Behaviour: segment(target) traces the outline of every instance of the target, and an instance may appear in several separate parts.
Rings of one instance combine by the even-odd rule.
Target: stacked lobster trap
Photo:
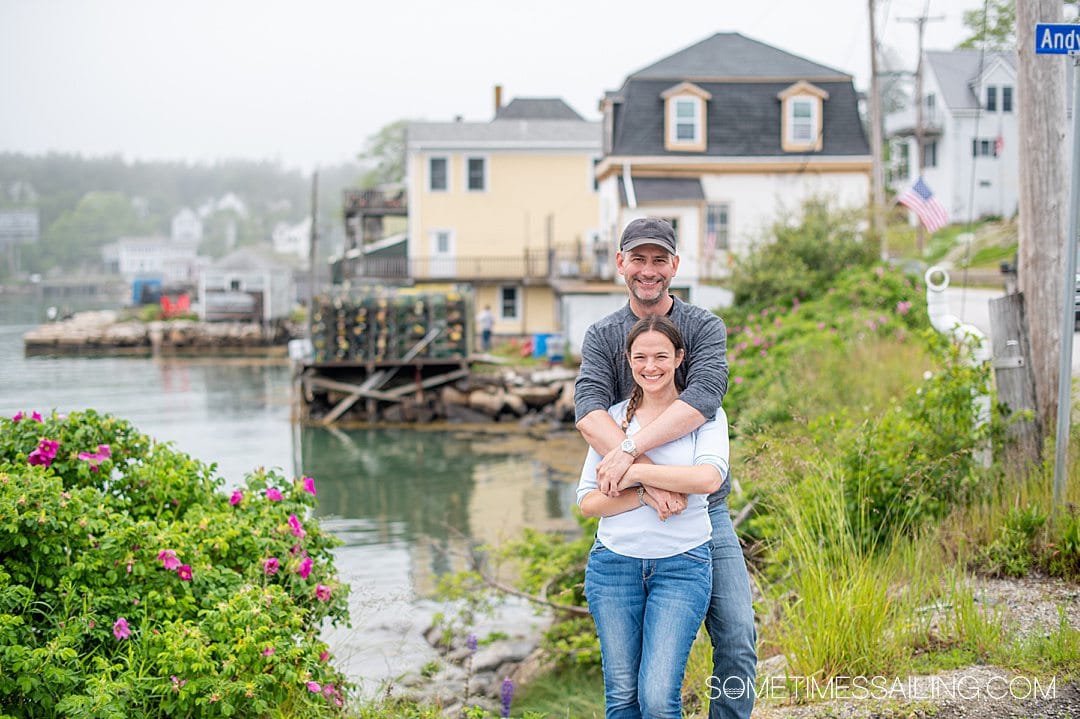
[[[472,298],[468,293],[457,289],[442,291],[379,288],[360,290],[346,290],[316,298],[312,322],[313,363],[375,363],[421,359],[444,359],[467,358],[471,349],[470,315]]]

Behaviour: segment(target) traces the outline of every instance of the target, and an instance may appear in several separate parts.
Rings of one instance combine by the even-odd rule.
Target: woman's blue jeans
[[[605,685],[606,717],[610,719],[681,719],[681,686],[690,649],[708,608],[712,589],[712,561],[708,542],[676,556],[658,559],[637,559],[617,554],[596,541],[590,553],[586,569],[585,595],[596,624],[600,642]]]

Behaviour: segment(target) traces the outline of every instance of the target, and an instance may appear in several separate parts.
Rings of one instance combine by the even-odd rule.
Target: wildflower
[[[300,521],[295,514],[291,514],[288,521],[293,535],[301,538],[307,535]]]
[[[59,444],[57,441],[42,439],[39,443],[38,447],[29,454],[27,460],[29,465],[40,465],[48,468],[57,455]]]
[[[503,680],[501,694],[502,710],[500,716],[504,719],[510,718],[510,709],[514,692],[514,685],[511,679],[508,677]]]
[[[318,657],[321,662],[327,662],[330,656],[328,650],[323,650]]]
[[[476,634],[470,633],[466,639],[466,644],[468,648],[471,652],[476,652],[478,644]]]
[[[827,325],[823,322],[818,322],[816,326],[818,330],[824,330],[826,326]]]
[[[309,557],[304,557],[300,564],[296,570],[296,573],[300,575],[302,579],[307,579],[313,567],[313,560]]]
[[[735,376],[733,379],[733,383],[737,385],[739,385],[743,383],[745,379],[741,376]]]
[[[187,680],[180,680],[176,675],[171,675],[170,678],[173,684],[173,691],[177,691],[187,683]]]
[[[281,501],[283,497],[282,493],[276,488],[267,488],[265,492],[266,498],[271,501]]]
[[[323,686],[322,692],[329,697],[334,695],[336,692],[335,686],[331,683]]]
[[[229,500],[230,504],[235,506],[240,503],[243,499],[243,493],[239,490],[235,490],[231,495]]]
[[[108,445],[98,445],[98,451],[94,453],[85,452],[81,452],[77,455],[80,460],[87,461],[91,464],[91,468],[96,471],[98,466],[102,461],[111,457],[111,451]]]
[[[878,278],[882,278],[883,277],[885,272],[883,267],[879,266],[878,266],[874,268],[874,271]]]
[[[320,601],[329,601],[331,594],[331,588],[325,585],[318,584],[316,588],[316,598]]]
[[[24,414],[21,410],[11,417],[13,423],[18,423],[24,418]]]
[[[124,617],[119,617],[113,626],[113,633],[117,640],[123,640],[130,637],[131,633],[128,623]]]
[[[164,569],[168,571],[171,571],[181,566],[181,562],[178,560],[175,550],[167,549],[161,551],[157,557],[157,559],[162,561]]]
[[[263,570],[265,575],[270,576],[276,574],[280,566],[279,560],[275,557],[270,557],[263,562]]]
[[[314,496],[317,494],[315,488],[314,479],[311,477],[302,477],[302,487],[303,491],[307,492]]]
[[[177,572],[180,579],[184,581],[188,581],[192,580],[193,576],[192,569],[190,565],[185,564],[178,567]]]
[[[900,315],[906,315],[910,311],[912,304],[910,301],[901,301],[897,303],[896,310]]]
[[[313,693],[321,693],[321,687],[318,683],[313,681],[309,681],[306,686],[309,691]]]
[[[267,657],[273,655],[276,651],[274,647],[270,646],[265,648],[262,654]]]

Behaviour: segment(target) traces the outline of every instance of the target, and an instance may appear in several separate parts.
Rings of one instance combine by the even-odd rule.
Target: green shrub
[[[274,471],[256,470],[231,497],[223,493],[213,468],[146,437],[122,420],[90,411],[43,417],[0,418],[0,711],[18,717],[237,716],[318,716],[334,711],[343,698],[343,677],[330,665],[326,645],[319,640],[320,624],[347,620],[346,588],[335,579],[331,550],[335,542],[306,513],[314,501],[310,479],[289,482]]]
[[[1055,518],[1043,557],[1043,564],[1047,572],[1053,576],[1058,576],[1073,580],[1080,579],[1080,516],[1074,507],[1067,512]]]
[[[994,575],[1018,577],[1028,575],[1037,558],[1036,539],[1046,522],[1047,516],[1037,505],[1030,505],[1023,509],[1016,507],[1010,509],[991,544],[982,550],[980,563],[984,571]]]
[[[835,210],[826,198],[810,198],[803,203],[800,213],[784,216],[774,223],[763,242],[752,249],[748,254],[737,259],[732,278],[734,301],[737,306],[759,307],[773,304],[790,305],[792,301],[817,296],[841,272],[853,266],[869,266],[877,259],[878,249],[859,235],[859,226],[863,218],[862,210]]]

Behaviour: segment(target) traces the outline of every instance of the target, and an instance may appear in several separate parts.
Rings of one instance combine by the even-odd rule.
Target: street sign
[[[1080,51],[1080,24],[1062,24],[1040,23],[1036,25],[1035,37],[1036,54],[1068,54]]]

